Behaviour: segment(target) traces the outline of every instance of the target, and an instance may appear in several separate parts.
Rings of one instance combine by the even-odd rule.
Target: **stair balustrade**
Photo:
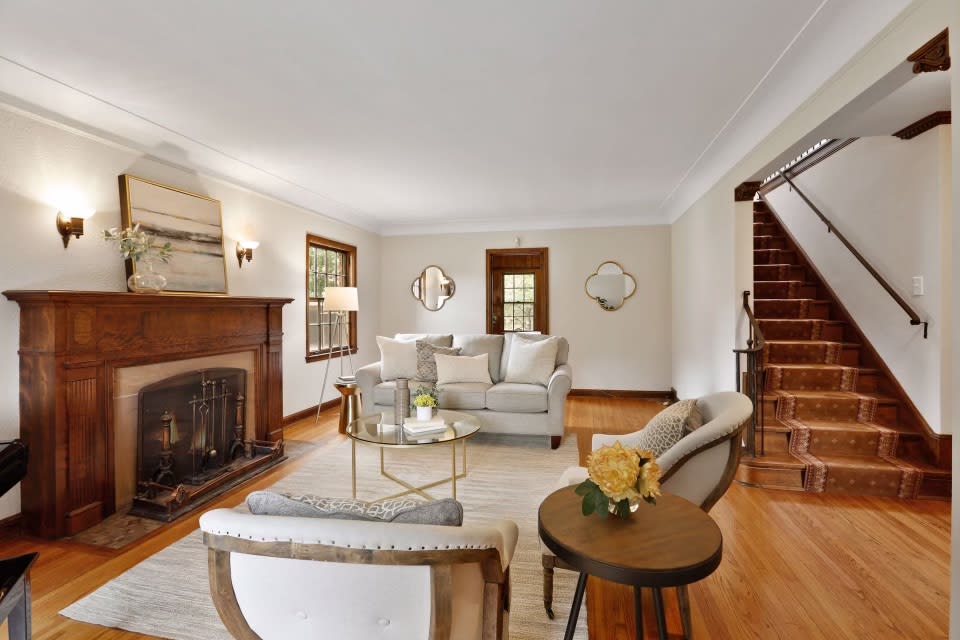
[[[745,348],[734,348],[736,367],[736,391],[745,393],[751,400],[755,409],[745,430],[746,452],[751,457],[757,457],[757,428],[759,424],[760,443],[759,455],[764,455],[764,428],[762,393],[764,386],[764,373],[763,354],[765,342],[762,332],[749,303],[750,291],[744,291],[742,295],[742,306],[748,320],[749,333]],[[746,362],[745,377],[744,381],[743,357]],[[745,382],[746,390],[742,391]]]

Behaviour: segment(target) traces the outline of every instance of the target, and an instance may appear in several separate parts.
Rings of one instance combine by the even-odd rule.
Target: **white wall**
[[[4,224],[3,256],[0,260],[0,289],[60,289],[125,291],[124,265],[115,250],[101,239],[102,229],[120,225],[117,175],[129,173],[210,196],[222,201],[229,294],[290,297],[296,300],[284,308],[284,414],[289,414],[316,404],[324,362],[305,364],[305,337],[304,276],[305,234],[309,232],[357,245],[360,298],[358,363],[378,359],[374,336],[379,315],[379,236],[228,184],[143,157],[140,153],[11,111],[0,109],[0,208]],[[18,304],[0,298],[0,440],[19,434]],[[55,228],[56,207],[49,200],[53,190],[72,188],[98,211],[87,223],[84,237],[72,240],[65,251]],[[239,269],[233,251],[240,237],[260,240],[253,262]],[[0,503],[0,520],[19,511],[19,493],[14,489]],[[337,392],[329,390],[328,400]]]
[[[674,311],[673,356],[674,386],[682,396],[733,387],[734,371],[732,356],[721,357],[725,349],[728,353],[736,339],[736,321],[727,319],[728,304],[736,304],[737,286],[734,254],[735,248],[733,190],[739,183],[749,179],[784,151],[811,134],[818,126],[905,61],[907,56],[948,24],[956,0],[916,0],[836,74],[813,96],[765,138],[692,206],[677,218],[674,225],[673,259]],[[717,273],[707,277],[685,268],[683,250],[705,250],[705,259],[716,267]],[[721,223],[715,216],[720,216],[731,231],[712,236]],[[698,352],[704,354],[698,367],[696,359]],[[955,63],[949,73],[955,76],[957,67]],[[710,302],[721,306],[709,307]]]
[[[787,184],[767,194],[769,202],[856,322],[934,431],[949,432],[951,426],[940,424],[942,311],[941,234],[943,199],[940,194],[951,189],[949,182],[941,184],[941,144],[946,127],[938,127],[908,141],[891,136],[862,138],[795,178],[796,184],[850,242],[930,326],[926,340],[920,327],[910,325],[908,316],[820,220]],[[912,278],[916,275],[924,278],[925,296],[912,296]]]
[[[736,275],[735,207],[732,190],[725,194],[716,190],[700,200],[671,227],[672,315],[674,324],[672,354],[674,385],[680,397],[697,397],[710,392],[735,388],[734,361],[732,350],[735,346],[737,310],[740,306]]]
[[[671,383],[670,358],[670,231],[668,226],[638,226],[613,228],[523,232],[521,239],[523,247],[549,247],[549,331],[568,338],[575,388],[669,390]],[[381,332],[385,335],[411,331],[485,333],[485,249],[508,248],[515,246],[515,234],[506,232],[426,236],[395,236],[381,238]],[[584,293],[584,281],[605,260],[618,261],[637,281],[637,291],[618,311],[605,311]],[[410,284],[429,263],[438,265],[456,282],[456,294],[437,312],[427,311],[410,293]]]
[[[947,368],[944,377],[952,381],[960,371],[960,349],[956,349],[960,334],[960,274],[960,230],[960,127],[952,127],[951,135],[952,217],[953,222],[947,243],[951,250],[950,278],[945,280],[944,285],[949,287],[950,325],[953,329],[951,342],[946,353]],[[953,437],[952,442],[952,458],[954,462],[952,478],[951,568],[950,640],[960,640],[960,534],[960,474],[957,466],[960,462],[960,437]],[[950,33],[955,35],[950,39],[952,65],[949,71],[951,75],[951,106],[960,105],[960,49],[960,3],[953,2],[950,18]],[[951,433],[960,434],[960,393],[950,393],[946,400],[949,408],[946,412],[952,426]]]

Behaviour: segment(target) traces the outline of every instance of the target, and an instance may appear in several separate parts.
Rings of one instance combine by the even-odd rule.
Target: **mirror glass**
[[[414,297],[422,303],[425,308],[431,311],[436,311],[443,307],[446,301],[455,294],[455,282],[443,272],[441,268],[435,265],[431,265],[426,267],[418,277],[414,279],[411,285],[411,291]]]
[[[626,299],[633,295],[636,289],[636,283],[632,275],[623,271],[621,265],[613,261],[608,261],[600,264],[595,273],[588,277],[585,284],[585,289],[588,296],[596,300],[601,307],[606,310],[615,310],[620,308]]]

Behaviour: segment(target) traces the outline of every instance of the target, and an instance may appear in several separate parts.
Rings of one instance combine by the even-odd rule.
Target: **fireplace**
[[[252,469],[261,470],[263,462],[279,462],[279,448],[271,444],[248,439],[245,424],[246,370],[239,368],[217,368],[199,370],[173,376],[144,387],[138,391],[136,487],[131,513],[168,521],[244,479]]]
[[[74,534],[129,506],[167,521],[279,461],[283,457],[282,398],[282,308],[291,299],[200,295],[163,295],[68,291],[7,291],[3,294],[20,305],[20,434],[31,450],[31,465],[20,489],[24,523],[33,534],[50,539]],[[207,431],[192,448],[198,459],[178,459],[178,448],[182,428],[193,429],[192,417],[180,406],[170,405],[170,429],[176,428],[177,443],[170,442],[171,474],[156,474],[163,454],[163,414],[140,417],[139,392],[189,373],[199,376],[201,387],[189,392],[188,407],[194,393],[202,400],[205,387],[211,402],[225,395],[231,404],[217,408],[216,424],[208,402],[206,419],[195,424],[225,429],[227,433]],[[146,475],[140,476],[141,419],[160,424],[149,445],[143,448],[144,459],[154,456]]]

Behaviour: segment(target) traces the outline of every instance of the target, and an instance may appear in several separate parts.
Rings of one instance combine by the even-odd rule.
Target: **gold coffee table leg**
[[[452,497],[455,501],[457,497],[457,491],[456,482],[457,478],[456,461],[456,440],[451,443],[451,473],[452,493]]]
[[[357,495],[356,486],[356,441],[351,439],[352,467],[352,496],[355,500]]]

